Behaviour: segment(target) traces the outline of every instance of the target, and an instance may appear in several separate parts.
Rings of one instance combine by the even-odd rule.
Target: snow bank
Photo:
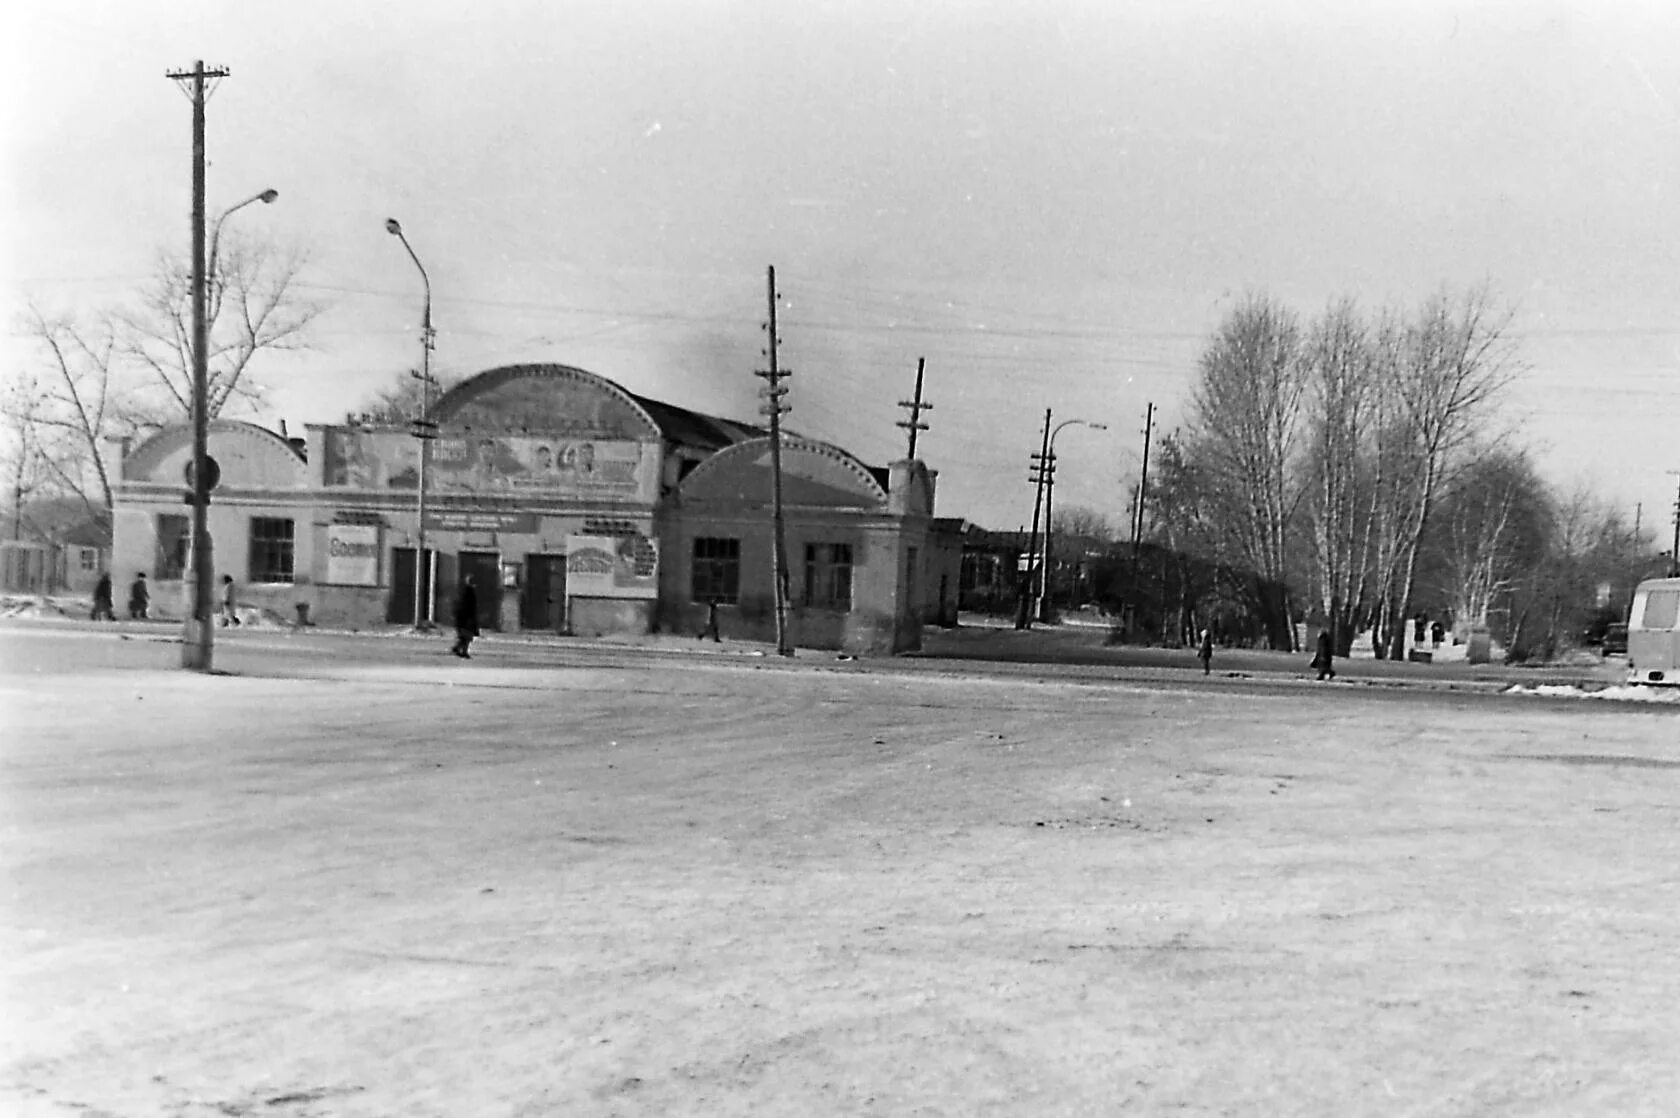
[[[1516,685],[1507,689],[1504,694],[1590,699],[1600,699],[1652,703],[1663,703],[1680,705],[1680,688],[1674,688],[1622,685],[1593,689],[1587,689],[1573,685],[1539,685],[1531,687]]]

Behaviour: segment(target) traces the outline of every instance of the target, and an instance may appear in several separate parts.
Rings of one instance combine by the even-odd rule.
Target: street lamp
[[[1051,598],[1050,576],[1053,490],[1054,485],[1055,437],[1066,427],[1076,425],[1085,426],[1095,430],[1107,430],[1106,424],[1078,419],[1070,419],[1059,424],[1052,430],[1048,443],[1049,448],[1047,457],[1048,469],[1046,475],[1043,542],[1043,559],[1041,565],[1041,597],[1039,601],[1039,621],[1050,621],[1053,612]]]
[[[271,204],[278,198],[278,191],[270,187],[224,210],[217,220],[211,237],[206,271],[208,282],[212,284],[216,282],[216,269],[219,240],[223,224],[232,214],[245,207],[260,201],[266,204]]]
[[[388,218],[385,224],[386,231],[399,239],[421,275],[424,291],[422,326],[422,367],[418,377],[422,385],[421,416],[411,425],[411,432],[419,442],[419,460],[417,482],[417,521],[414,596],[414,625],[417,630],[431,629],[431,601],[424,591],[427,584],[426,526],[427,472],[430,442],[435,436],[436,424],[430,420],[429,411],[431,384],[430,357],[434,344],[434,334],[431,318],[431,293],[429,276],[403,233],[400,223],[394,218]]]
[[[192,283],[193,321],[191,414],[193,430],[191,476],[193,519],[190,558],[193,573],[192,606],[183,635],[182,667],[208,672],[213,668],[213,550],[208,523],[209,494],[215,479],[208,452],[208,377],[209,319],[206,304],[207,288],[214,280],[220,233],[226,220],[236,211],[255,202],[271,203],[279,196],[276,190],[269,188],[224,210],[215,222],[208,253],[203,250],[202,163],[200,147],[195,188],[194,254]]]

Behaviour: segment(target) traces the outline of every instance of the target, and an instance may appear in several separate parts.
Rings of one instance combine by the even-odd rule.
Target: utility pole
[[[1150,448],[1152,436],[1153,405],[1151,401],[1147,406],[1142,457],[1141,479],[1138,487],[1134,511],[1133,537],[1132,538],[1134,567],[1136,563],[1144,524],[1144,509]]]
[[[907,430],[909,443],[907,459],[915,460],[918,431],[929,430],[929,424],[920,421],[921,413],[932,409],[933,405],[923,401],[922,393],[925,358],[918,358],[918,362],[914,397],[912,401],[900,401],[898,406],[907,410],[910,419],[898,421],[896,425]]]
[[[782,503],[781,443],[780,416],[791,409],[781,401],[789,390],[780,382],[792,374],[778,366],[777,298],[774,266],[767,268],[767,285],[769,314],[767,326],[768,342],[765,352],[768,357],[769,368],[755,373],[768,383],[758,394],[765,400],[759,411],[769,417],[771,452],[773,544],[773,575],[778,655],[791,658],[793,651],[787,630],[787,609],[788,587],[785,533]]]
[[[200,59],[191,70],[170,71],[165,75],[182,87],[193,103],[192,132],[193,156],[192,181],[192,268],[191,272],[193,324],[191,409],[193,429],[190,485],[192,508],[191,564],[193,569],[192,612],[184,627],[182,646],[182,668],[206,672],[213,670],[212,581],[212,552],[207,513],[213,481],[208,463],[208,336],[206,266],[205,171],[205,109],[208,93],[206,83],[228,76],[226,68],[207,69]]]
[[[1137,500],[1132,502],[1132,586],[1131,599],[1127,604],[1136,618],[1137,606],[1137,588],[1141,581],[1137,575],[1137,554],[1144,538],[1144,501],[1149,483],[1149,443],[1154,432],[1154,402],[1150,402],[1144,415],[1144,468],[1137,484]]]
[[[1677,488],[1677,493],[1674,511],[1674,533],[1672,549],[1670,554],[1669,577],[1680,577],[1680,488]],[[1680,471],[1666,471],[1671,475],[1680,476]]]
[[[1016,628],[1022,630],[1031,628],[1032,603],[1035,596],[1038,556],[1038,533],[1045,486],[1051,468],[1049,447],[1050,437],[1051,409],[1046,408],[1040,452],[1031,456],[1033,463],[1029,480],[1035,484],[1035,502],[1024,577],[1018,572],[1018,604]]]

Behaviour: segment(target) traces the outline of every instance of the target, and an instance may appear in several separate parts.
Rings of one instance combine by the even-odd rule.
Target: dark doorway
[[[524,629],[563,632],[565,627],[566,571],[566,555],[530,554],[526,558],[526,576],[521,612],[521,624]]]
[[[415,600],[415,548],[394,548],[392,554],[392,578],[388,602],[387,621],[394,624],[414,624]],[[429,583],[422,586],[421,613],[436,619],[437,614],[430,610],[435,585]],[[426,554],[434,567],[434,579],[437,553],[428,549]]]
[[[454,591],[469,574],[473,577],[476,594],[479,629],[486,631],[500,631],[500,620],[502,591],[500,573],[500,557],[498,552],[463,552],[457,555],[456,571],[447,583],[453,600]],[[453,621],[453,601],[451,601],[451,614],[448,620]]]

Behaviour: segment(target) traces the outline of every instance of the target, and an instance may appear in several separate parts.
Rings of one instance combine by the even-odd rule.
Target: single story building
[[[310,425],[298,440],[243,422],[217,419],[210,424],[209,453],[221,472],[208,514],[216,570],[237,580],[241,602],[350,629],[451,618],[456,591],[468,575],[476,584],[480,626],[486,630],[549,630],[587,635],[697,630],[713,600],[725,635],[774,639],[768,442],[762,429],[638,396],[595,374],[559,364],[490,369],[449,390],[432,407],[435,437],[422,441],[403,425]],[[919,460],[873,470],[838,448],[786,435],[783,441],[783,484],[793,642],[808,647],[884,653],[918,647],[922,622],[953,619],[961,536],[933,514],[934,474]],[[192,431],[184,426],[163,430],[123,455],[115,488],[115,571],[120,585],[143,569],[152,579],[154,616],[183,613],[192,510],[183,502]]]
[[[44,595],[90,595],[101,574],[107,570],[111,552],[111,529],[100,508],[91,509],[78,497],[44,499],[27,503],[20,512],[0,518],[0,591]]]

